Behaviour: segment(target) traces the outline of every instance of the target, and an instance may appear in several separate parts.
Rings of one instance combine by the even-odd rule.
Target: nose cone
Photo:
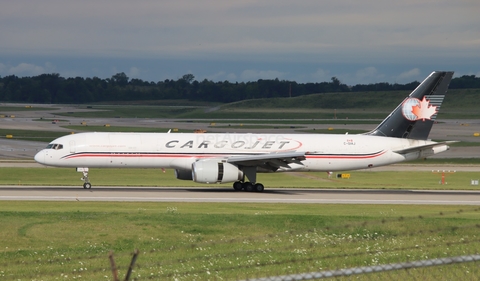
[[[45,164],[45,152],[46,151],[42,150],[41,151],[37,153],[34,157],[34,160],[39,163],[41,164]]]

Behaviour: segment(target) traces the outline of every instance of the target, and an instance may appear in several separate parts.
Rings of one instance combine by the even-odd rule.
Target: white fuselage
[[[434,143],[430,141],[363,135],[287,134],[227,134],[165,133],[81,133],[65,136],[55,140],[50,144],[61,145],[55,148],[41,150],[35,157],[36,161],[45,165],[63,167],[115,168],[119,167],[142,168],[169,168],[187,170],[191,169],[193,163],[198,160],[211,158],[220,159],[235,156],[241,156],[299,151],[306,152],[305,159],[301,164],[291,164],[289,168],[279,170],[332,171],[361,169],[387,165],[428,156],[448,149],[432,149],[401,154],[395,152],[418,146],[422,146]]]

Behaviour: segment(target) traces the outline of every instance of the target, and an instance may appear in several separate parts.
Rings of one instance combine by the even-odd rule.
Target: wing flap
[[[287,152],[283,153],[270,153],[253,155],[237,156],[233,156],[226,159],[226,162],[243,166],[253,166],[260,167],[265,169],[274,171],[280,168],[288,169],[292,168],[288,165],[293,163],[302,165],[304,165],[300,162],[306,159],[305,152]]]

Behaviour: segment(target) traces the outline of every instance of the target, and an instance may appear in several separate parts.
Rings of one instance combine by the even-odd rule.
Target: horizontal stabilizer
[[[428,149],[433,149],[437,147],[440,147],[447,146],[448,149],[448,144],[455,143],[459,141],[444,141],[446,142],[441,142],[425,145],[420,146],[412,147],[405,149],[393,151],[394,152],[402,155],[414,152],[424,151]]]

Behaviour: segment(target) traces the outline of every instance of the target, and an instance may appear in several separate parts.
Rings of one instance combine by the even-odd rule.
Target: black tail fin
[[[414,139],[423,140],[427,140],[430,132],[446,93],[454,72],[436,71],[430,74],[410,95],[373,130],[366,134],[390,137]]]

